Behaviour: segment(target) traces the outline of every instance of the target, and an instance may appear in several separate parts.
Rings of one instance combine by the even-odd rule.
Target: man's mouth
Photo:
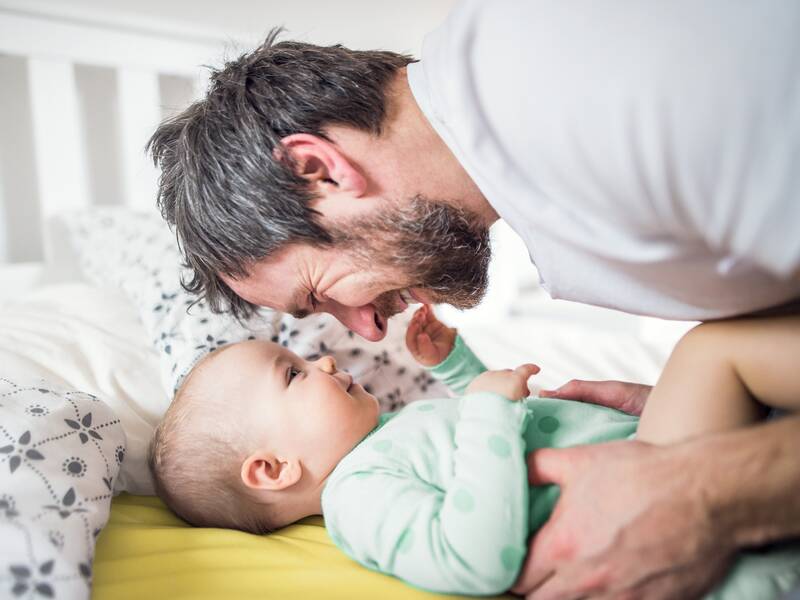
[[[384,319],[379,313],[377,309],[374,312],[374,322],[378,330],[382,332],[385,331],[386,324]]]
[[[412,304],[416,304],[425,303],[425,301],[415,292],[408,288],[405,288],[397,291],[398,295],[402,303],[402,309],[405,310],[408,306]]]
[[[406,289],[402,289],[397,292],[402,302],[407,306],[411,304],[416,302],[415,298],[411,295],[410,290]]]
[[[374,300],[372,305],[374,324],[378,331],[385,332],[387,328],[387,322],[390,317],[400,313],[407,309],[410,304],[426,303],[425,299],[421,297],[418,293],[407,288],[388,291],[382,294]]]

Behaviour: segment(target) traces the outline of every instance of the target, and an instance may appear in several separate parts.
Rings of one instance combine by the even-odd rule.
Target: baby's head
[[[188,374],[155,434],[150,451],[150,466],[159,496],[180,516],[194,525],[232,528],[261,533],[273,530],[320,511],[320,496],[325,480],[341,459],[378,424],[378,401],[346,373],[337,371],[334,359],[328,356],[309,362],[276,343],[261,341],[249,341],[228,345],[207,356]]]

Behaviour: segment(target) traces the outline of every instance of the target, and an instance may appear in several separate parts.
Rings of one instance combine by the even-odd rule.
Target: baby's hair
[[[148,452],[148,464],[153,477],[156,493],[174,513],[192,525],[207,527],[232,528],[258,534],[268,533],[276,528],[270,524],[270,506],[252,499],[240,477],[240,468],[249,451],[252,437],[234,427],[229,412],[236,409],[235,403],[202,387],[202,377],[197,377],[216,357],[227,349],[230,345],[213,352],[201,360],[184,379],[163,419],[156,429]]]

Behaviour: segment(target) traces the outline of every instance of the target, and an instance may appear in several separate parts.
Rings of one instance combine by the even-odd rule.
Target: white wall
[[[403,2],[357,0],[260,0],[0,0],[0,13],[23,17],[38,17],[74,25],[131,34],[169,35],[213,49],[202,59],[205,65],[215,65],[259,43],[274,25],[287,28],[286,37],[322,44],[340,43],[353,48],[381,48],[418,55],[424,35],[444,18],[456,0],[410,0]],[[63,122],[57,112],[51,124],[77,133],[87,158],[85,192],[92,204],[116,204],[124,202],[126,190],[148,198],[152,195],[154,173],[144,164],[143,149],[155,114],[160,118],[183,108],[192,97],[195,83],[183,75],[161,75],[156,83],[131,72],[120,78],[109,66],[75,64],[76,110],[63,113],[76,122]],[[42,144],[34,144],[34,120],[31,115],[29,78],[25,57],[0,54],[0,263],[42,260],[39,205],[43,188],[52,202],[53,181],[37,173],[37,155],[41,164]],[[131,104],[130,86],[142,88],[142,98],[134,98]],[[80,33],[75,34],[74,44],[81,44]],[[161,104],[143,109],[143,104],[151,102]],[[120,111],[127,111],[130,119],[120,118]],[[131,168],[132,157],[142,163]],[[64,206],[71,205],[65,193]],[[84,169],[83,160],[75,164]]]
[[[418,54],[425,33],[436,26],[446,15],[457,0],[170,0],[71,0],[67,1],[15,0],[17,4],[29,10],[55,10],[81,18],[89,17],[99,21],[121,22],[132,28],[158,26],[173,28],[176,24],[193,33],[243,40],[252,44],[274,26],[286,26],[291,37],[321,44],[341,43],[354,48],[369,49],[384,49]]]

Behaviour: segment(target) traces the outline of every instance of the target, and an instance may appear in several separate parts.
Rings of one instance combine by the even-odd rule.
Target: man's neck
[[[416,100],[409,85],[406,69],[402,69],[393,82],[388,99],[389,110],[385,135],[393,137],[397,147],[402,153],[399,157],[409,169],[421,174],[425,179],[419,185],[427,184],[431,191],[426,194],[431,198],[451,201],[456,205],[477,214],[487,226],[499,219],[498,215],[440,135],[436,131]]]

